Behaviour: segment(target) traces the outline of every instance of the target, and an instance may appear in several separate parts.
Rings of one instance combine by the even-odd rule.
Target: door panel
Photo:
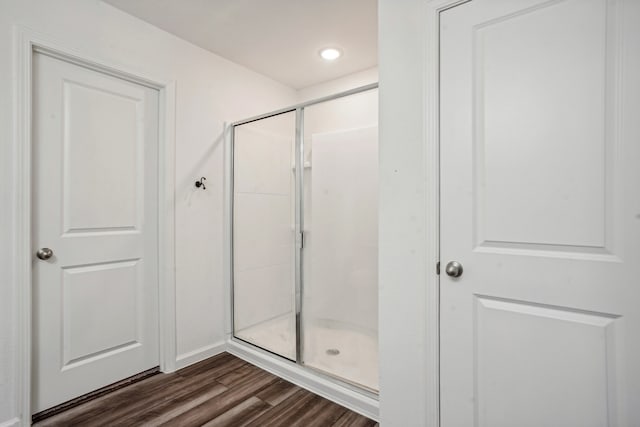
[[[560,1],[530,10],[515,11],[509,16],[499,16],[473,25],[472,90],[474,101],[472,129],[474,141],[473,165],[475,172],[476,216],[477,244],[481,246],[498,242],[518,245],[545,245],[554,244],[566,247],[603,247],[605,234],[605,166],[603,160],[605,145],[605,72],[606,10],[604,1]],[[506,206],[510,215],[505,215]]]
[[[454,259],[464,265],[463,275],[457,279],[443,275],[441,282],[441,412],[443,426],[579,426],[632,425],[640,419],[640,371],[633,361],[640,360],[639,276],[640,226],[637,216],[640,199],[637,191],[640,131],[632,123],[640,105],[636,75],[630,72],[640,53],[630,47],[640,39],[639,25],[622,25],[633,2],[609,0],[514,1],[474,0],[441,13],[441,98],[441,258],[444,265]]]
[[[158,277],[157,270],[158,94],[155,90],[40,54],[34,54],[34,127],[33,252],[44,246],[53,249],[53,256],[47,260],[34,259],[33,270],[34,359],[33,410],[38,412],[158,365]]]
[[[63,164],[64,184],[64,214],[65,232],[100,231],[110,231],[116,229],[139,229],[140,219],[137,214],[142,210],[142,199],[135,197],[140,189],[136,187],[145,181],[140,175],[145,169],[136,163],[141,157],[144,141],[136,123],[143,118],[142,100],[135,98],[136,94],[111,93],[107,88],[87,87],[79,82],[65,81],[63,85],[63,113],[65,117],[64,160]]]
[[[607,354],[615,354],[615,335],[620,332],[616,316],[590,312],[582,312],[571,309],[474,295],[474,302],[476,330],[474,336],[476,343],[477,395],[481,398],[483,414],[478,414],[481,425],[496,426],[509,425],[518,419],[517,426],[526,416],[526,425],[607,426],[608,377],[615,376],[615,364],[607,362]],[[535,412],[534,409],[548,408],[549,412]],[[582,406],[586,402],[595,403],[590,407]]]
[[[136,283],[140,275],[140,264],[135,260],[77,267],[63,268],[62,292],[63,296],[62,301],[63,370],[69,369],[71,365],[89,358],[103,357],[106,353],[122,349],[127,346],[140,346],[140,338],[136,316]],[[95,295],[100,295],[104,298],[99,305],[94,303]],[[91,324],[92,328],[87,328],[87,324]],[[117,318],[112,314],[118,312]]]

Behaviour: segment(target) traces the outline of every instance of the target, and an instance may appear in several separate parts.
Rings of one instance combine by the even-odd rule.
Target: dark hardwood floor
[[[210,427],[227,426],[238,427],[242,426],[261,427],[271,426],[332,427],[354,427],[377,426],[377,423],[330,401],[294,385],[227,353],[223,353],[171,374],[158,374],[33,424],[37,426],[204,426]]]

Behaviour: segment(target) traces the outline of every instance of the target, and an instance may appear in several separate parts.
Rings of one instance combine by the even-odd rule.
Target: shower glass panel
[[[376,89],[313,105],[304,109],[304,191],[303,195],[304,231],[302,306],[302,360],[305,365],[346,381],[374,391],[378,391],[378,305],[377,301],[378,291],[378,89]]]
[[[295,111],[235,126],[233,141],[233,321],[235,337],[292,360],[296,360],[296,319],[295,296],[295,180],[294,169],[295,129]]]

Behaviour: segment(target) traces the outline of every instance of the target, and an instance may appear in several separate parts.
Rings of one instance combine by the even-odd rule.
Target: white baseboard
[[[202,347],[193,351],[179,355],[176,360],[176,370],[178,370],[208,358],[216,355],[225,351],[227,346],[225,342],[221,341],[207,346]]]
[[[281,359],[278,357],[259,350],[247,344],[231,340],[227,344],[226,351],[273,374],[349,409],[376,421],[379,421],[379,403],[377,399],[336,383],[308,369]]]
[[[16,427],[21,425],[20,419],[16,417],[6,421],[0,422],[0,427]],[[30,422],[25,425],[29,425],[31,424]]]

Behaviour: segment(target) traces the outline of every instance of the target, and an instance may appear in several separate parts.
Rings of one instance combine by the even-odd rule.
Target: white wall
[[[380,232],[379,270],[380,410],[381,426],[427,426],[426,388],[435,380],[427,377],[427,300],[426,283],[427,271],[433,272],[433,266],[426,266],[427,241],[437,236],[427,236],[425,229],[427,212],[426,199],[426,161],[423,130],[425,113],[424,98],[425,0],[379,0],[380,128]]]
[[[16,375],[17,312],[16,289],[29,284],[15,283],[13,250],[16,246],[13,235],[15,220],[13,216],[13,166],[12,111],[12,26],[17,24],[54,38],[61,44],[104,62],[119,65],[137,74],[158,76],[177,81],[176,176],[176,219],[177,352],[179,356],[207,349],[224,339],[224,300],[222,267],[223,197],[223,150],[222,133],[224,121],[233,121],[292,104],[297,101],[297,93],[291,89],[192,45],[97,0],[0,0],[0,155],[0,292],[0,425],[18,415],[14,390]],[[207,176],[207,191],[195,190],[192,183],[201,176]]]

